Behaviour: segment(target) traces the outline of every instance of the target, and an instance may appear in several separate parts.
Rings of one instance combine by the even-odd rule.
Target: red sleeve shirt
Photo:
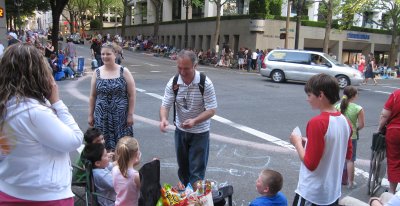
[[[313,118],[308,122],[306,130],[307,139],[307,145],[305,151],[304,161],[304,165],[311,171],[315,170],[318,166],[323,155],[325,147],[325,136],[326,136],[329,124],[329,120],[330,116],[339,116],[342,114],[339,112],[335,113],[323,113]],[[351,132],[348,138],[348,145],[346,155],[346,159],[351,159],[352,153]],[[351,130],[351,123],[347,122],[350,127],[350,132]]]

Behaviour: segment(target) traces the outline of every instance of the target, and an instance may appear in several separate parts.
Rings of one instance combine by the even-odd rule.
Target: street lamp
[[[22,4],[23,0],[14,0],[14,4],[17,8],[17,15],[18,23],[19,31],[19,35],[21,35],[21,25],[22,21],[21,23],[20,12],[20,8]]]
[[[182,0],[183,6],[187,7],[186,8],[186,14],[185,29],[185,40],[184,45],[186,50],[188,47],[188,13],[189,7],[191,4],[192,3],[191,0]]]

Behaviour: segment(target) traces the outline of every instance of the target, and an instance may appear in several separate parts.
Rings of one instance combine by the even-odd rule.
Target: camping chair
[[[98,193],[96,193],[95,185],[93,175],[92,168],[93,170],[92,164],[90,161],[83,159],[82,158],[82,162],[83,162],[85,166],[86,176],[86,187],[85,192],[86,206],[99,206],[97,199],[97,197],[101,197],[109,201],[114,202],[116,201],[108,198]]]
[[[81,191],[85,191],[86,185],[86,180],[82,180],[78,179],[75,175],[76,174],[79,172],[84,172],[85,174],[85,170],[84,168],[79,166],[80,165],[72,164],[73,170],[73,176],[71,186],[73,187],[72,191],[76,197],[74,201],[74,204],[78,204],[81,202],[86,202],[85,194],[86,193]]]
[[[225,199],[228,198],[228,205],[231,206],[233,205],[232,200],[233,191],[233,187],[232,185],[229,185],[222,187],[218,189],[218,196],[214,197],[213,198],[214,206],[224,206],[226,202]]]

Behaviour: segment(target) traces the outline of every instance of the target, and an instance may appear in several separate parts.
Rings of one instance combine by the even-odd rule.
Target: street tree
[[[341,29],[345,29],[351,27],[354,21],[354,14],[361,12],[366,8],[366,6],[370,4],[371,0],[359,0],[355,1],[351,0],[346,0],[343,2],[340,0],[323,0],[321,1],[313,1],[316,2],[320,2],[318,14],[321,20],[326,21],[325,30],[325,34],[323,44],[323,52],[328,53],[329,49],[329,45],[330,37],[331,32],[333,23],[333,16],[336,17]]]
[[[58,42],[59,26],[59,22],[61,14],[68,3],[69,0],[48,0],[50,1],[50,5],[52,12],[52,21],[53,19],[52,28],[52,44],[54,45],[55,51],[58,51]]]
[[[68,16],[63,13],[62,14],[62,15],[66,20],[69,24],[70,28],[70,33],[75,33],[76,31],[76,20],[77,22],[79,12],[77,8],[77,1],[80,1],[78,0],[69,0],[68,4],[66,6],[65,10],[68,11]]]
[[[128,0],[121,0],[122,2],[123,11],[122,13],[122,17],[121,21],[122,21],[121,33],[121,37],[125,38],[126,22],[127,14],[130,9],[131,8],[127,5],[131,2]]]
[[[86,15],[88,11],[93,9],[94,5],[94,1],[92,0],[73,0],[76,1],[76,6],[78,13],[78,17],[80,21],[80,25],[83,37],[86,34],[84,33],[87,23],[88,25]]]
[[[34,15],[34,11],[36,10],[41,12],[48,11],[50,8],[49,2],[47,1],[28,0],[24,0],[21,4],[19,10],[21,18],[22,20],[22,17],[29,17]],[[16,24],[21,25],[25,22],[18,22],[17,16],[18,14],[17,8],[15,5],[14,0],[5,0],[5,7],[7,15],[7,20],[6,18],[7,24],[7,28],[9,29],[13,29],[13,31],[16,27],[15,23]],[[12,25],[12,22],[14,22],[14,25]]]
[[[105,13],[107,8],[108,8],[113,4],[115,4],[115,1],[113,0],[94,0],[96,5],[96,11],[97,11],[99,15],[100,27],[100,33],[102,33],[103,27],[103,23],[104,13]]]
[[[151,2],[153,5],[155,9],[155,21],[153,25],[153,34],[154,40],[157,44],[158,43],[158,39],[159,25],[162,19],[161,15],[163,4],[163,0],[151,0]]]
[[[391,33],[391,44],[389,54],[389,60],[388,65],[393,68],[395,65],[395,60],[397,59],[397,55],[399,44],[399,40],[397,40],[399,35],[400,29],[400,0],[377,0],[373,2],[374,8],[379,10],[385,12],[382,19],[378,21],[373,21],[373,22],[378,25],[382,27],[381,28],[385,30],[389,30]]]

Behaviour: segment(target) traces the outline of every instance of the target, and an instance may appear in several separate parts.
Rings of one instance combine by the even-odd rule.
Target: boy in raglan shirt
[[[305,85],[305,91],[307,95],[307,100],[313,109],[320,109],[320,114],[314,117],[308,122],[306,130],[307,138],[306,140],[292,132],[290,140],[297,150],[301,163],[299,175],[299,180],[294,201],[292,206],[309,206],[320,205],[329,206],[338,205],[338,201],[341,195],[341,180],[345,159],[351,160],[352,150],[351,138],[352,132],[350,124],[344,115],[343,115],[335,109],[334,105],[339,99],[339,86],[335,78],[325,74],[319,74],[312,77]]]

